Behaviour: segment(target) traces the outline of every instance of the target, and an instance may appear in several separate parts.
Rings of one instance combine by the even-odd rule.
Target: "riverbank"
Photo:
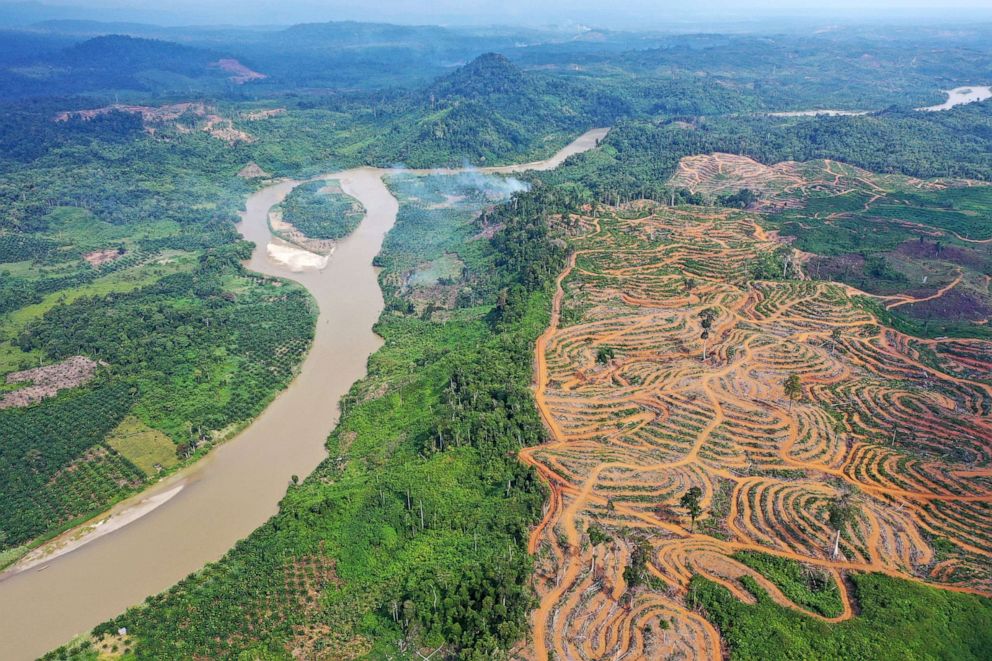
[[[11,573],[17,573],[35,568],[51,561],[103,536],[120,529],[146,515],[158,507],[166,503],[183,489],[184,485],[180,483],[165,492],[152,495],[144,494],[136,504],[129,501],[121,507],[114,509],[93,521],[78,527],[44,545],[25,554],[11,569]],[[38,571],[45,570],[43,565]]]
[[[948,95],[948,99],[942,104],[927,107],[917,108],[917,110],[927,112],[936,112],[948,110],[959,105],[984,101],[992,97],[992,87],[986,86],[966,86],[944,91]]]
[[[44,571],[21,571],[0,581],[0,612],[7,614],[0,625],[4,659],[32,658],[161,591],[211,561],[217,560],[234,544],[274,514],[292,475],[307,476],[326,455],[325,440],[339,418],[336,403],[366,371],[367,359],[382,343],[371,330],[384,306],[372,260],[396,218],[398,203],[381,179],[386,170],[363,168],[323,176],[340,180],[345,193],[361,201],[367,213],[356,231],[343,240],[323,270],[293,272],[269,259],[268,211],[300,182],[282,181],[250,195],[238,231],[257,246],[247,267],[258,272],[297,281],[309,290],[320,310],[313,345],[296,379],[246,430],[171,481],[168,488],[183,485],[169,500],[49,561]],[[548,161],[488,170],[502,172],[552,168],[569,156],[593,147],[606,131],[590,131]],[[143,497],[168,490],[160,484]]]

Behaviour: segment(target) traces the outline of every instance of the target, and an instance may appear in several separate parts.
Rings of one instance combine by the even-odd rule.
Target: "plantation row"
[[[28,234],[14,233],[1,233],[0,238],[0,264],[30,260],[38,260],[44,258],[55,246],[55,242]]]
[[[62,523],[106,505],[129,490],[142,474],[126,461],[109,452],[93,452],[120,421],[134,402],[135,396],[128,384],[103,381],[25,409],[7,409],[0,412],[0,435],[5,440],[0,446],[0,519],[3,523],[0,547],[15,546],[41,534]],[[88,456],[95,460],[89,470],[79,471],[80,466],[89,464]],[[87,487],[95,487],[94,492],[86,492]]]

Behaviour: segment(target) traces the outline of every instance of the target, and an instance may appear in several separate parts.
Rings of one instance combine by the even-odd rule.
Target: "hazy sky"
[[[49,0],[45,3],[158,13],[171,22],[187,23],[278,24],[346,19],[385,22],[437,24],[515,24],[536,25],[578,23],[607,27],[663,27],[667,24],[689,21],[732,22],[780,18],[801,18],[817,20],[888,19],[899,22],[914,18],[949,22],[979,19],[992,20],[992,0],[607,0],[114,0]]]

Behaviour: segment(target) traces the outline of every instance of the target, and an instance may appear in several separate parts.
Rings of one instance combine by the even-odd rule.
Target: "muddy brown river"
[[[395,221],[399,204],[382,181],[385,170],[362,168],[326,175],[340,181],[344,191],[362,202],[367,214],[357,229],[339,244],[324,269],[294,272],[268,259],[266,247],[271,238],[267,220],[269,210],[300,182],[284,180],[249,196],[239,231],[257,245],[248,269],[297,281],[307,288],[320,308],[313,345],[294,380],[247,429],[194,465],[115,507],[100,523],[61,537],[57,542],[8,570],[0,579],[0,660],[32,659],[168,587],[217,558],[273,515],[292,475],[308,475],[325,456],[325,441],[338,419],[337,402],[366,371],[367,359],[382,343],[371,329],[384,306],[372,260],[379,251],[384,237]],[[593,148],[608,130],[598,129],[586,133],[547,161],[486,169],[481,172],[504,173],[555,168],[568,156]]]

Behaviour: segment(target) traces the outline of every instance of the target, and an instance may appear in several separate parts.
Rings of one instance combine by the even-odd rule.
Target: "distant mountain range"
[[[8,33],[0,54],[6,61],[0,63],[0,96],[7,98],[38,96],[59,96],[80,94],[135,93],[156,96],[182,92],[206,93],[219,91],[265,77],[242,63],[228,53],[158,40],[118,35],[101,36],[75,43],[63,36],[43,38],[35,33]]]
[[[179,15],[166,11],[141,9],[85,7],[28,1],[22,2],[0,3],[0,28],[13,28],[26,27],[44,21],[59,19],[113,22],[130,22],[168,24],[175,25],[183,22]]]
[[[454,28],[349,22],[313,23],[282,27],[169,27],[133,22],[110,22],[64,18],[39,21],[17,30],[0,31],[0,98],[111,92],[168,95],[181,91],[230,92],[225,76],[210,65],[222,60],[237,60],[249,68],[265,74],[269,91],[304,90],[363,90],[393,88],[417,88],[489,51],[535,58],[535,50],[562,51],[618,48],[624,42],[607,32],[538,30],[507,28]],[[47,15],[22,11],[19,16]]]

